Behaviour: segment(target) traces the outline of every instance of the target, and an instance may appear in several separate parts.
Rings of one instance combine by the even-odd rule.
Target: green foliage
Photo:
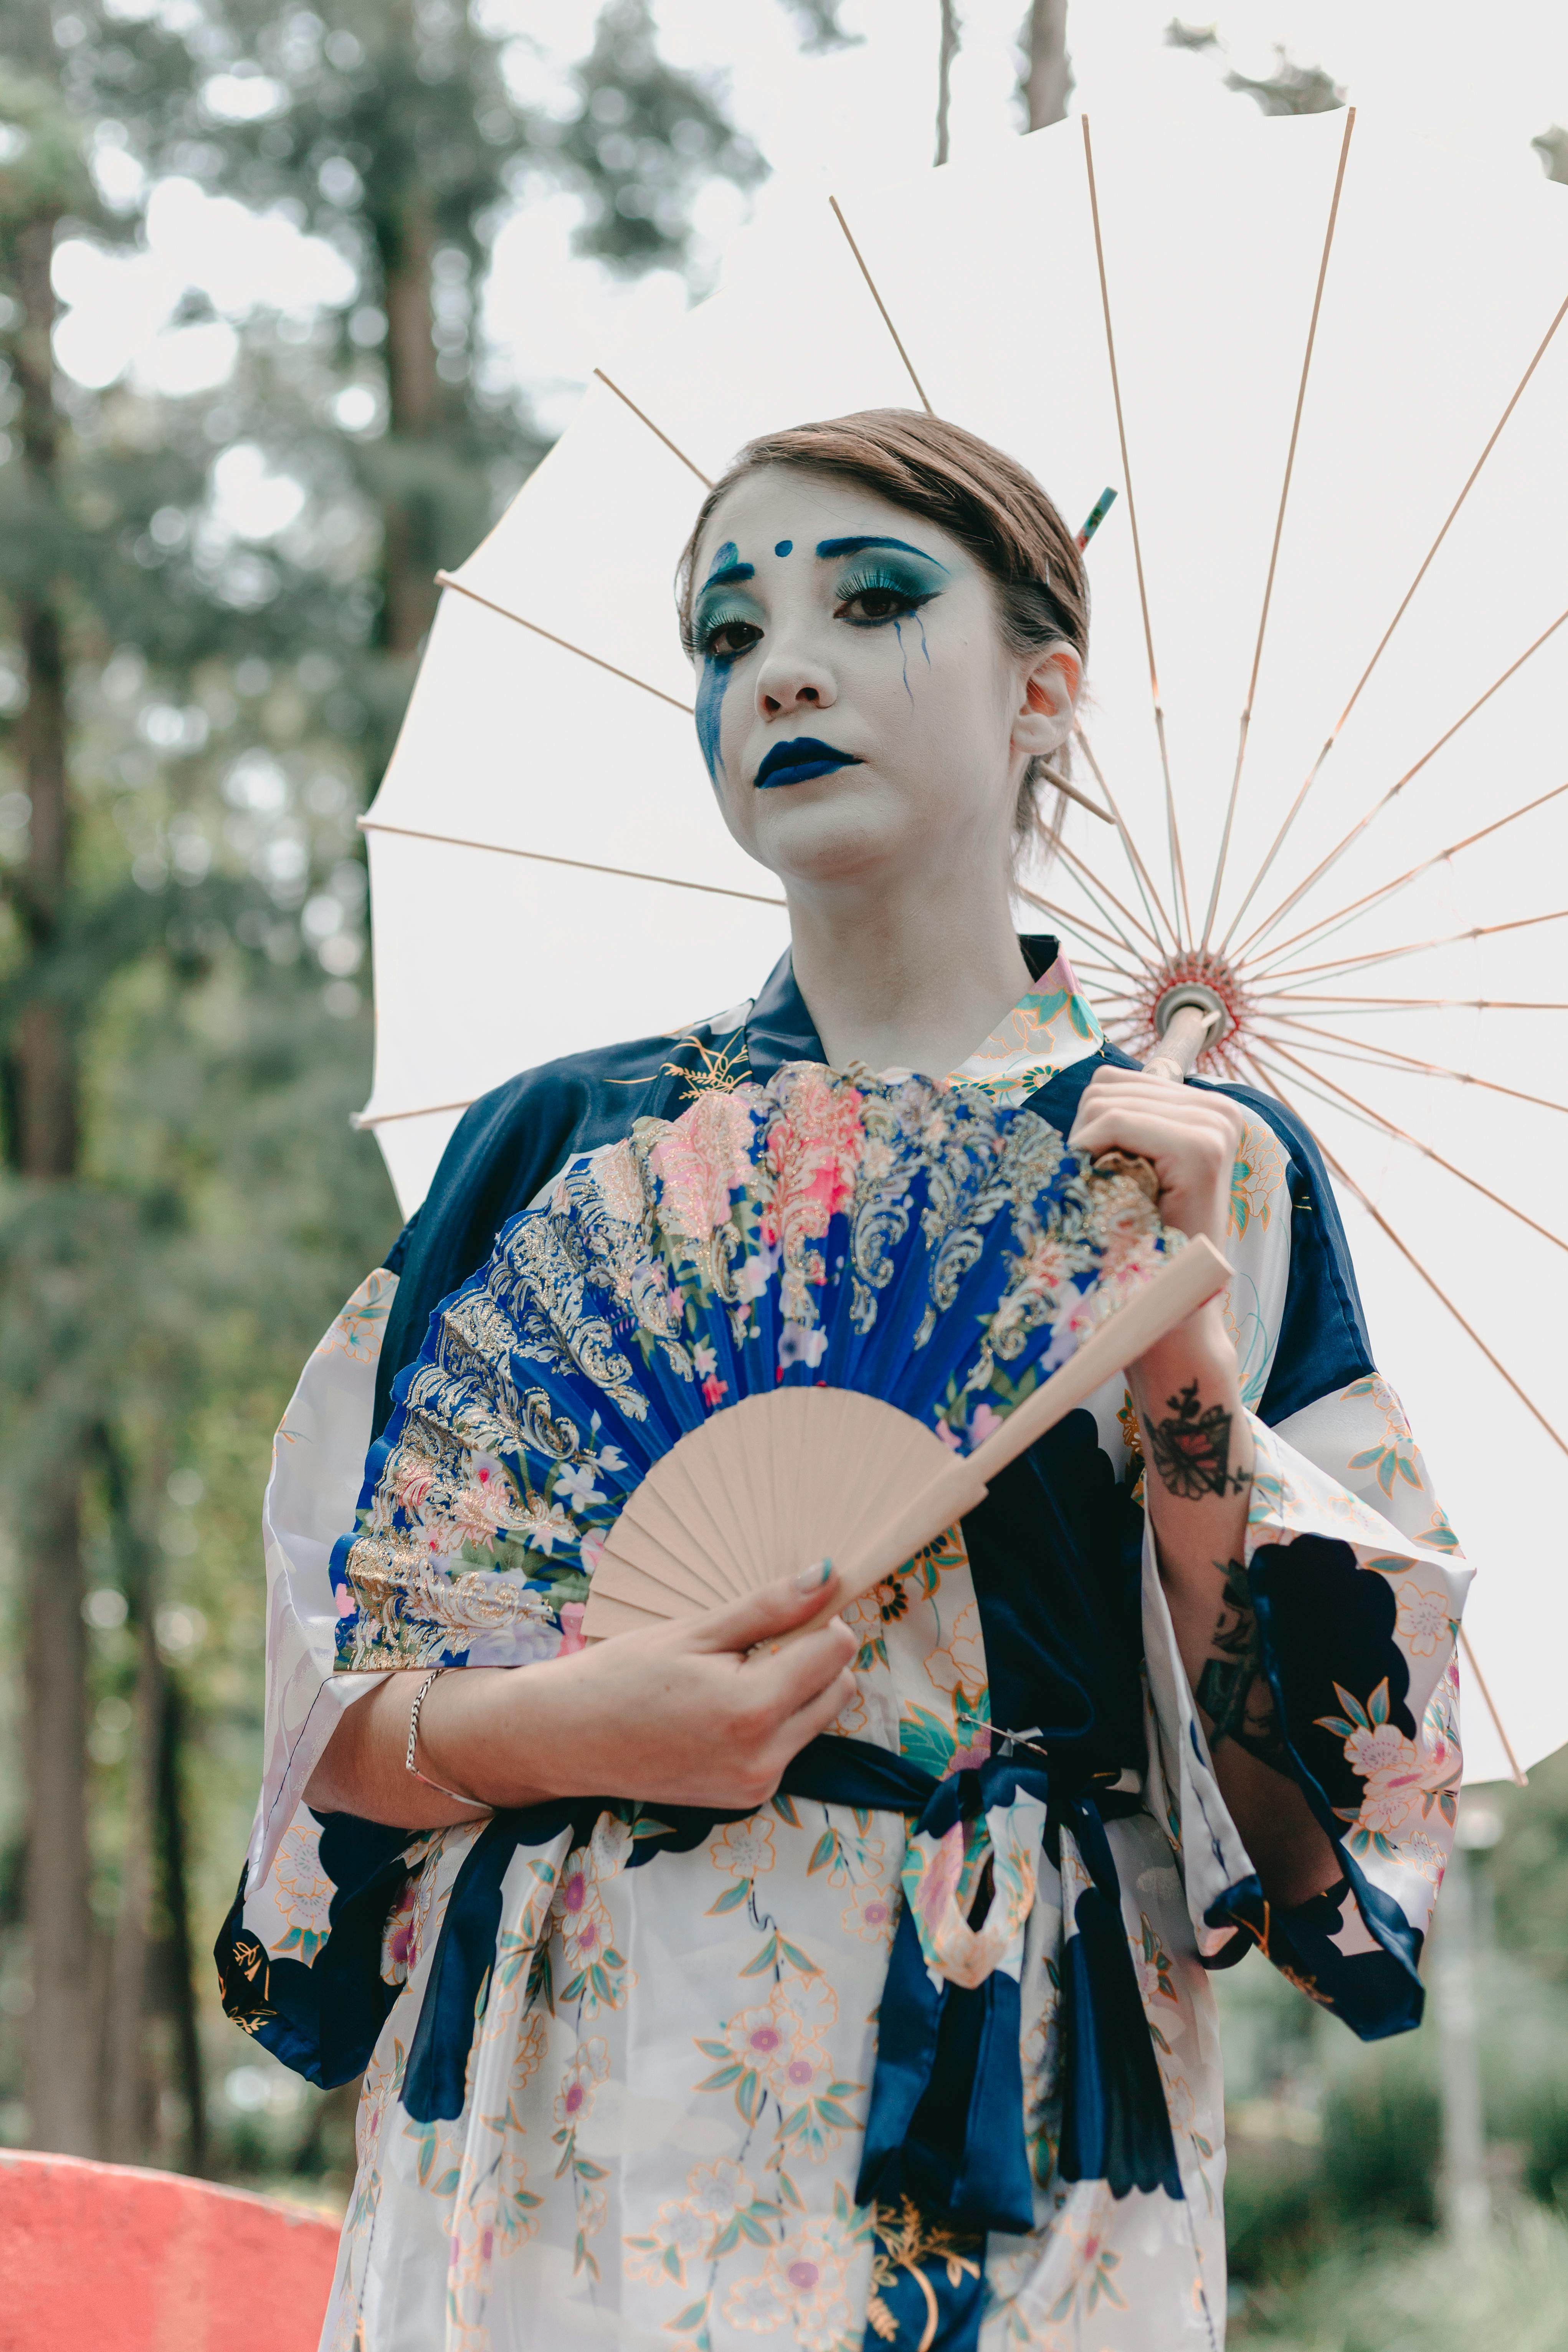
[[[563,184],[584,199],[583,243],[626,271],[685,258],[692,194],[717,171],[749,183],[763,166],[730,129],[720,92],[663,63],[647,9],[616,0],[576,77],[576,115],[546,119],[514,99],[505,36],[454,0],[323,0],[316,12],[232,0],[153,11],[80,0],[12,12],[0,44],[0,1152],[15,1157],[17,1040],[39,1006],[64,1015],[79,1139],[74,1173],[47,1183],[0,1173],[0,1600],[18,1659],[30,1591],[25,1500],[40,1478],[79,1483],[89,1635],[87,1701],[94,1934],[117,1935],[138,1779],[138,1618],[151,1612],[180,1738],[197,1984],[208,2068],[237,2087],[216,2105],[216,2163],[229,2173],[340,2177],[351,2158],[352,2096],[311,2093],[217,2018],[204,1950],[231,1897],[259,1773],[265,1590],[256,1525],[272,1436],[301,1362],[344,1297],[387,1252],[398,1218],[374,1142],[348,1123],[370,1082],[364,857],[356,826],[400,718],[434,569],[467,554],[541,456],[544,443],[482,345],[480,294],[492,236],[510,205]],[[234,368],[212,392],[163,398],[122,381],[95,394],[50,376],[37,310],[52,239],[134,247],[148,194],[170,176],[324,238],[346,265],[333,302],[237,314]],[[26,615],[46,607],[64,646],[69,803],[65,884],[46,922],[33,919]],[[14,1675],[0,1695],[0,2139],[26,2135],[22,2067],[30,1994],[21,1905],[20,1693]],[[185,2161],[179,2120],[177,1888],[157,1882],[150,1927],[145,2155]],[[216,470],[233,450],[277,493],[278,523],[226,520]],[[50,441],[42,464],[16,430],[25,391]],[[175,324],[212,324],[212,303],[190,294]]]
[[[1230,2333],[1230,2344],[1279,2352],[1568,2352],[1568,2226],[1559,2215],[1528,2210],[1471,2253],[1434,2241],[1355,2238],[1289,2293],[1249,2296]]]

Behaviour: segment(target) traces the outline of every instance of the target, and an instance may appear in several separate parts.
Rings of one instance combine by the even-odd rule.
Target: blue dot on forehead
[[[793,541],[784,540],[775,544],[774,552],[776,557],[783,558],[789,556],[793,550]]]

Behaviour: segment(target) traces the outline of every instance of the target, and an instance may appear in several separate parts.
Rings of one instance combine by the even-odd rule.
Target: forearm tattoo
[[[1262,1661],[1262,1643],[1242,1562],[1233,1559],[1215,1565],[1225,1578],[1224,1599],[1212,1640],[1213,1652],[1199,1674],[1194,1694],[1198,1705],[1210,1720],[1209,1744],[1212,1753],[1228,1738],[1257,1760],[1279,1773],[1289,1773],[1289,1756]]]
[[[1149,1425],[1150,1451],[1157,1474],[1167,1491],[1181,1499],[1198,1502],[1206,1496],[1246,1492],[1250,1480],[1230,1471],[1231,1413],[1220,1403],[1201,1409],[1195,1380],[1167,1400],[1167,1418]]]

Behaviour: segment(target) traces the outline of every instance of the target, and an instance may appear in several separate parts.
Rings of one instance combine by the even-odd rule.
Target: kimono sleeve
[[[233,2021],[310,2079],[329,2086],[361,2071],[397,1990],[398,1954],[383,1963],[386,1925],[429,1839],[337,1815],[321,1822],[305,1803],[305,1789],[343,1712],[379,1681],[377,1675],[334,1673],[338,1609],[329,1568],[333,1543],[353,1517],[370,1440],[376,1365],[397,1277],[384,1268],[372,1273],[349,1300],[310,1358],[278,1431],[263,1515],[268,1614],[264,1780],[237,1902],[219,1934],[216,1952],[225,2008]]]
[[[1236,1271],[1226,1307],[1256,1449],[1244,1567],[1289,1769],[1338,1853],[1345,1876],[1329,1892],[1289,1911],[1268,1903],[1222,1794],[1175,1643],[1149,1528],[1144,1530],[1143,1620],[1151,1709],[1151,1801],[1177,1846],[1200,1952],[1210,1966],[1228,1965],[1257,1943],[1289,1979],[1369,2040],[1414,2027],[1421,2016],[1420,1953],[1453,1837],[1460,1776],[1456,1638],[1470,1571],[1435,1495],[1395,1392],[1370,1365],[1352,1267],[1321,1163],[1303,1139],[1247,1100],[1248,1125],[1238,1163],[1226,1248]]]

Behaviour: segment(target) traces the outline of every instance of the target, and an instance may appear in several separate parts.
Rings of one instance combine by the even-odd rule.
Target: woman
[[[270,1762],[246,1881],[218,1949],[229,2013],[317,2082],[364,2074],[356,2183],[324,2343],[377,2352],[634,2344],[1075,2347],[1138,2352],[1224,2338],[1222,2095],[1208,1969],[1258,1945],[1365,2036],[1418,2021],[1416,1964],[1456,1808],[1454,1629],[1468,1577],[1394,1397],[1374,1372],[1341,1227],[1313,1147],[1279,1108],[1240,1089],[1162,1084],[1106,1044],[1056,944],[1013,932],[1009,881],[1068,742],[1089,646],[1081,557],[1039,485],[1000,453],[942,421],[878,411],[773,436],[748,448],[702,506],[681,572],[681,625],[697,670],[697,731],[725,823],[786,891],[793,949],[753,1003],[692,1031],[576,1057],[511,1082],[466,1116],[422,1211],[317,1351],[284,1423],[268,1499]],[[484,1266],[500,1229],[563,1170],[697,1097],[801,1059],[938,1073],[1039,1111],[1089,1154],[1121,1147],[1153,1163],[1165,1221],[1226,1249],[1233,1285],[1007,1471],[961,1528],[818,1631],[752,1654],[833,1597],[828,1562],[706,1618],[584,1649],[577,1604],[519,1614],[515,1578],[468,1576],[434,1642],[369,1536],[333,1549],[363,1501],[411,1489],[394,1374],[442,1343],[438,1305]],[[483,1512],[477,1471],[417,1505],[441,1553],[456,1511]]]

